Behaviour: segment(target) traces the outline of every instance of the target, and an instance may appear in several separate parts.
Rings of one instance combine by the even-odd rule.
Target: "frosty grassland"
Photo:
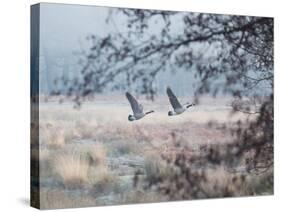
[[[250,117],[241,113],[232,114],[231,101],[227,98],[215,98],[207,97],[201,98],[200,103],[181,115],[172,117],[168,117],[167,113],[170,108],[167,97],[159,98],[154,102],[139,98],[147,111],[151,109],[157,112],[138,121],[132,122],[127,121],[127,116],[133,112],[124,96],[108,97],[99,96],[94,99],[83,103],[80,109],[73,109],[73,102],[65,102],[61,104],[54,102],[40,102],[39,140],[40,150],[40,186],[41,208],[81,207],[85,206],[121,204],[163,201],[171,200],[166,196],[161,194],[155,190],[144,188],[146,177],[160,175],[167,176],[171,174],[161,156],[163,155],[172,158],[185,147],[188,155],[199,154],[213,144],[222,144],[231,143],[234,139],[232,134],[225,126],[231,127],[237,120],[245,120]],[[210,193],[212,197],[222,197],[220,189],[224,189],[229,186],[233,196],[257,195],[273,193],[271,188],[261,187],[260,183],[265,176],[261,177],[246,173],[241,164],[237,168],[237,172],[245,174],[246,180],[235,185],[233,181],[235,174],[222,165],[218,168],[214,169],[207,164],[202,164],[202,168],[207,171],[208,182],[203,185],[206,191]],[[136,173],[140,175],[139,185],[134,185]]]

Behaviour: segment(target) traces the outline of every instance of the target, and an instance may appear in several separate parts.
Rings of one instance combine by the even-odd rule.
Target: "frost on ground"
[[[167,180],[178,171],[174,168],[167,165],[163,157],[173,160],[178,153],[184,150],[187,158],[193,155],[203,154],[210,145],[225,145],[232,142],[234,138],[229,129],[239,120],[243,121],[249,118],[255,118],[240,113],[232,114],[229,99],[214,99],[205,97],[197,106],[191,108],[180,116],[168,117],[169,104],[166,99],[153,102],[142,100],[145,109],[157,111],[138,121],[130,122],[126,118],[132,113],[130,107],[124,98],[120,100],[114,99],[98,98],[91,102],[85,102],[80,109],[73,109],[72,102],[66,103],[44,102],[40,103],[39,141],[40,169],[40,188],[41,208],[58,208],[137,203],[176,200],[181,198],[171,198],[146,184],[147,179],[153,179],[161,177]],[[228,170],[223,164],[216,170],[207,164],[190,165],[194,170],[198,169],[206,171],[208,180],[201,185],[210,197],[225,197],[225,188],[231,196],[261,195],[273,193],[271,181],[272,171],[258,175],[246,172],[241,163],[232,170]],[[187,199],[193,199],[192,194],[188,194]],[[191,185],[193,189],[197,185]]]

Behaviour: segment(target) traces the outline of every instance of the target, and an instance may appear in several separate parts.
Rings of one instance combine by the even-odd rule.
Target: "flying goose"
[[[182,106],[179,102],[177,98],[172,91],[170,87],[167,87],[167,94],[169,98],[169,100],[174,110],[175,111],[169,111],[168,114],[170,116],[178,115],[182,113],[187,109],[190,107],[196,105],[192,103],[193,104],[186,103],[186,104]]]
[[[137,102],[137,100],[128,92],[126,92],[126,96],[131,106],[133,113],[133,115],[129,115],[128,118],[129,122],[130,121],[138,120],[142,118],[146,115],[150,113],[151,113],[155,112],[152,110],[144,113],[143,110],[143,106]]]

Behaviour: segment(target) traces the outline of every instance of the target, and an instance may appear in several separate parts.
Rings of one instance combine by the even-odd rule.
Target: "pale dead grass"
[[[215,103],[200,105],[192,108],[180,116],[168,117],[169,104],[165,98],[161,103],[142,101],[145,108],[157,111],[138,121],[132,122],[127,121],[128,114],[133,113],[126,99],[116,103],[108,99],[106,101],[100,102],[96,100],[92,103],[83,104],[81,110],[74,110],[71,103],[62,105],[41,103],[40,108],[40,141],[44,150],[40,156],[41,161],[51,161],[50,173],[55,173],[54,177],[59,178],[66,188],[78,188],[82,190],[84,186],[94,188],[113,188],[119,181],[118,177],[108,164],[108,157],[127,157],[126,154],[137,155],[145,159],[145,171],[148,176],[154,176],[160,173],[164,176],[170,176],[171,170],[160,157],[161,153],[172,160],[179,151],[174,147],[177,143],[182,147],[188,146],[192,152],[199,150],[199,146],[230,142],[233,138],[224,130],[208,126],[209,121],[213,121],[219,124],[232,123],[240,119],[247,119],[241,114],[230,116],[231,109],[228,105],[221,107]],[[95,205],[94,201],[89,203],[87,197],[79,202],[80,198],[69,197],[63,193],[54,193],[54,197],[50,194],[43,194],[42,202],[46,201],[46,207],[56,208]],[[165,200],[165,198],[152,192],[136,191],[124,191],[124,203],[151,202]],[[232,178],[225,176],[222,172],[218,177],[225,179],[218,183],[225,185],[230,183]],[[216,179],[215,175],[210,172],[209,176]],[[62,203],[56,200],[62,198]],[[211,179],[214,184],[217,182]]]
[[[89,182],[88,172],[90,167],[89,162],[78,153],[74,152],[70,153],[63,153],[54,158],[54,167],[55,171],[59,176],[62,180],[63,184],[67,187],[80,187],[85,184]]]
[[[110,184],[111,185],[117,182],[117,177],[113,172],[109,170],[107,160],[107,151],[104,145],[100,144],[94,144],[88,152],[89,162],[91,166],[90,169],[89,175],[90,183],[93,185],[106,186],[106,184]]]
[[[155,154],[150,153],[146,155],[145,163],[144,167],[146,176],[148,178],[163,177],[167,177],[171,174],[174,174],[170,171],[173,171],[166,162],[159,156],[161,155]]]
[[[42,143],[54,148],[61,148],[67,143],[73,142],[80,139],[88,139],[105,142],[117,140],[127,141],[148,142],[152,142],[157,146],[166,142],[171,142],[172,138],[170,133],[174,132],[177,136],[176,140],[181,140],[186,143],[190,143],[196,140],[196,144],[218,141],[225,137],[224,132],[212,129],[211,131],[207,125],[210,121],[218,123],[232,123],[238,120],[244,120],[248,116],[241,114],[231,115],[231,107],[225,103],[219,102],[223,105],[218,105],[216,101],[212,104],[208,105],[209,98],[207,102],[203,101],[204,104],[193,107],[183,114],[179,116],[171,117],[166,116],[169,109],[169,105],[163,106],[163,99],[161,105],[157,101],[153,103],[149,102],[145,102],[148,109],[157,109],[156,112],[138,121],[130,122],[127,120],[128,114],[132,114],[130,106],[125,101],[121,101],[113,106],[109,100],[109,104],[99,102],[87,103],[83,104],[81,110],[74,110],[72,104],[59,105],[42,103],[40,106],[40,114],[41,120],[40,127],[40,133],[43,140]],[[45,127],[49,123],[51,127]]]
[[[91,165],[100,166],[106,166],[107,164],[107,152],[104,146],[105,145],[99,144],[93,144],[90,149],[87,153],[89,157],[89,161]]]
[[[134,140],[123,139],[125,140],[117,140],[108,144],[108,149],[110,149],[111,153],[111,155],[116,156],[114,157],[128,154],[141,154],[142,152],[143,144],[141,148],[140,149],[140,144],[136,143],[138,142]]]
[[[109,187],[106,185],[110,185],[112,186],[117,183],[118,180],[116,175],[108,169],[108,167],[102,164],[100,164],[91,168],[91,172],[89,173],[89,177],[91,185],[95,185],[101,187],[105,187],[103,188]]]
[[[194,166],[190,171],[196,173],[204,173],[206,179],[201,181],[195,182],[199,184],[198,185],[207,196],[209,198],[237,197],[257,195],[273,195],[273,173],[274,172],[270,171],[262,175],[253,174],[237,172],[232,172],[228,171],[226,167],[220,166],[222,167],[214,168],[202,167],[197,170]],[[145,165],[146,180],[153,182],[155,179],[168,179],[171,177],[175,179],[177,175],[180,182],[180,178],[185,183],[185,175],[182,175],[181,171],[176,166],[170,165],[156,156],[152,156],[147,158]],[[191,192],[187,189],[180,189],[178,194],[174,194],[174,198],[178,200],[182,199],[181,195],[185,194],[187,196],[191,195],[190,198],[194,198]],[[172,181],[167,181],[163,180],[159,188],[169,188],[174,189],[174,185]],[[160,198],[164,195],[159,192],[159,193],[155,195]],[[152,192],[156,187],[152,187]]]
[[[143,203],[153,203],[160,202],[169,201],[168,198],[162,195],[157,192],[151,191],[133,190],[124,195],[122,203],[125,204]]]
[[[166,113],[171,109],[168,101],[164,104],[160,101],[156,101],[152,103],[146,101],[142,102],[144,106],[144,110],[155,110],[156,112],[144,118],[140,121],[130,122],[127,119],[128,115],[132,113],[131,109],[127,101],[123,97],[122,101],[114,102],[110,100],[102,102],[95,101],[92,103],[83,104],[81,110],[74,110],[72,103],[59,105],[42,103],[40,106],[40,117],[45,120],[70,121],[69,116],[71,114],[71,120],[76,121],[86,117],[87,124],[95,126],[103,125],[112,126],[136,126],[142,123],[146,124],[177,123],[185,122],[188,120],[197,123],[206,123],[212,120],[219,122],[233,122],[242,119],[247,119],[246,115],[240,113],[235,115],[231,115],[232,109],[227,100],[226,102],[220,101],[220,104],[211,104],[206,101],[202,101],[202,104],[196,105],[180,116],[170,117]],[[218,102],[218,99],[213,100]]]
[[[65,187],[70,188],[81,188],[93,185],[99,185],[114,184],[117,180],[117,179],[113,172],[109,170],[107,163],[107,159],[106,150],[102,144],[95,144],[90,147],[90,150],[85,150],[81,149],[76,150],[70,149],[66,151],[62,152],[57,152],[58,156],[54,156],[53,163],[54,171],[59,177],[63,183]]]
[[[83,195],[72,195],[66,192],[62,191],[54,190],[56,191],[45,190],[47,191],[41,191],[40,194],[40,209],[56,209],[69,208],[82,207],[91,206],[95,205],[95,200],[89,196]]]
[[[253,173],[233,173],[228,171],[223,167],[215,169],[209,169],[205,170],[206,172],[207,179],[206,183],[203,183],[203,188],[209,193],[211,197],[234,197],[256,195],[268,195],[273,194],[273,170],[270,170],[262,175]]]
[[[65,139],[64,129],[62,127],[58,127],[58,128],[50,126],[50,124],[43,126],[40,127],[40,134],[39,132],[40,138],[40,145],[45,145],[49,147],[50,148],[62,148],[65,144],[66,140]]]
[[[247,180],[246,175],[242,175],[238,173],[231,173],[224,168],[225,167],[221,167],[216,169],[211,169],[205,170],[207,179],[208,180],[202,184],[203,188],[210,196],[211,197],[220,197],[231,196],[235,197],[242,196],[247,196],[252,194],[252,192],[248,185],[249,185],[248,178]]]
[[[97,123],[93,120],[82,119],[86,117],[85,116],[81,119],[76,120],[75,125],[75,131],[76,131],[79,138],[83,139],[87,139],[92,138],[94,137],[96,133]]]

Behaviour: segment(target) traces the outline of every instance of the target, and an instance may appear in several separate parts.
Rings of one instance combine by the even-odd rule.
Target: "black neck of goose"
[[[149,114],[155,112],[152,110],[147,112],[144,114]]]
[[[190,104],[185,107],[188,108],[195,105],[196,104]]]

